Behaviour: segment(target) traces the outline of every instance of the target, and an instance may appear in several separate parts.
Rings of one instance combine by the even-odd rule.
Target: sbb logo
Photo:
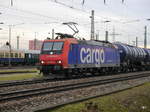
[[[81,63],[93,64],[97,64],[104,63],[105,59],[105,54],[103,48],[83,48],[85,47],[81,48],[80,53],[80,57]]]

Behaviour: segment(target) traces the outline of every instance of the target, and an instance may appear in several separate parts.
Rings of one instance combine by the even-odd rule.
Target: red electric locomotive
[[[79,74],[80,75],[87,72],[89,73],[100,72],[108,70],[115,70],[119,68],[120,62],[119,52],[117,50],[111,43],[103,41],[93,40],[78,39],[74,38],[74,35],[79,32],[75,25],[77,23],[71,22],[67,23],[62,24],[67,25],[74,31],[73,35],[58,33],[55,34],[59,35],[54,39],[48,39],[43,42],[43,44],[40,57],[41,68],[40,69],[44,76],[51,74],[49,73],[56,74],[61,75],[61,76],[65,75],[65,77],[69,77],[73,75],[73,74],[77,75]],[[72,24],[75,28],[71,27]]]
[[[48,75],[50,73],[54,73],[54,74],[58,72],[60,73],[62,69],[63,71],[68,68],[68,54],[70,47],[71,44],[73,44],[77,43],[77,39],[73,38],[73,36],[71,35],[66,34],[56,33],[58,36],[54,39],[48,39],[43,42],[43,44],[40,57],[41,68],[40,68],[42,73],[45,75]]]
[[[41,72],[45,75],[49,75],[49,73],[61,75],[61,76],[65,75],[65,77],[69,77],[73,74],[78,75],[79,73],[92,72],[92,73],[97,72],[101,72],[108,69],[113,70],[118,68],[120,64],[120,60],[119,53],[115,47],[110,43],[101,41],[89,40],[90,41],[84,40],[78,40],[71,35],[59,33],[57,33],[58,37],[57,35],[56,39],[49,40],[45,40],[42,48],[40,57],[41,67]]]

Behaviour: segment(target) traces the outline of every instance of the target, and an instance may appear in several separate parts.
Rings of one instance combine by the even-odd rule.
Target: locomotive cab
[[[71,35],[66,34],[62,34],[58,33],[58,37],[57,35],[56,39],[48,39],[43,42],[43,45],[41,50],[40,61],[41,67],[41,71],[44,75],[48,75],[50,73],[56,73],[58,72],[59,74],[62,70],[63,69],[67,69],[68,67],[68,61],[67,61],[69,49],[70,49],[70,44],[75,43],[77,43],[76,39],[72,37],[71,39]]]

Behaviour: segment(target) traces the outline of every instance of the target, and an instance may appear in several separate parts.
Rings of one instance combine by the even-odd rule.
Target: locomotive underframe
[[[128,60],[125,61],[120,63],[120,65],[109,66],[105,67],[107,66],[95,67],[89,67],[91,66],[87,67],[85,65],[85,68],[82,64],[82,67],[77,65],[73,65],[69,67],[71,68],[64,68],[60,65],[47,65],[41,66],[40,71],[44,74],[42,75],[47,76],[51,74],[49,73],[54,74],[65,75],[67,77],[72,77],[74,75],[78,76],[82,76],[83,74],[83,76],[87,73],[91,73],[92,75],[97,74],[101,75],[101,73],[104,74],[116,73],[125,72],[131,72],[138,71],[149,70],[150,68],[150,64],[146,63],[148,62],[140,61],[134,61],[130,60],[126,61]]]
[[[63,69],[61,65],[44,65],[40,67],[40,71],[45,75],[50,74],[48,73],[53,73],[54,74],[58,72],[63,70]]]

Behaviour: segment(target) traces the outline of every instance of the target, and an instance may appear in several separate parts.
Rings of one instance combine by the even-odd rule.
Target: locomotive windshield
[[[62,50],[64,42],[46,42],[43,44],[42,53],[43,54],[61,54],[62,52]]]
[[[44,43],[43,47],[43,51],[45,51],[52,50],[53,42],[47,42],[45,43]]]
[[[63,42],[54,42],[53,45],[53,50],[62,50],[63,44]]]

